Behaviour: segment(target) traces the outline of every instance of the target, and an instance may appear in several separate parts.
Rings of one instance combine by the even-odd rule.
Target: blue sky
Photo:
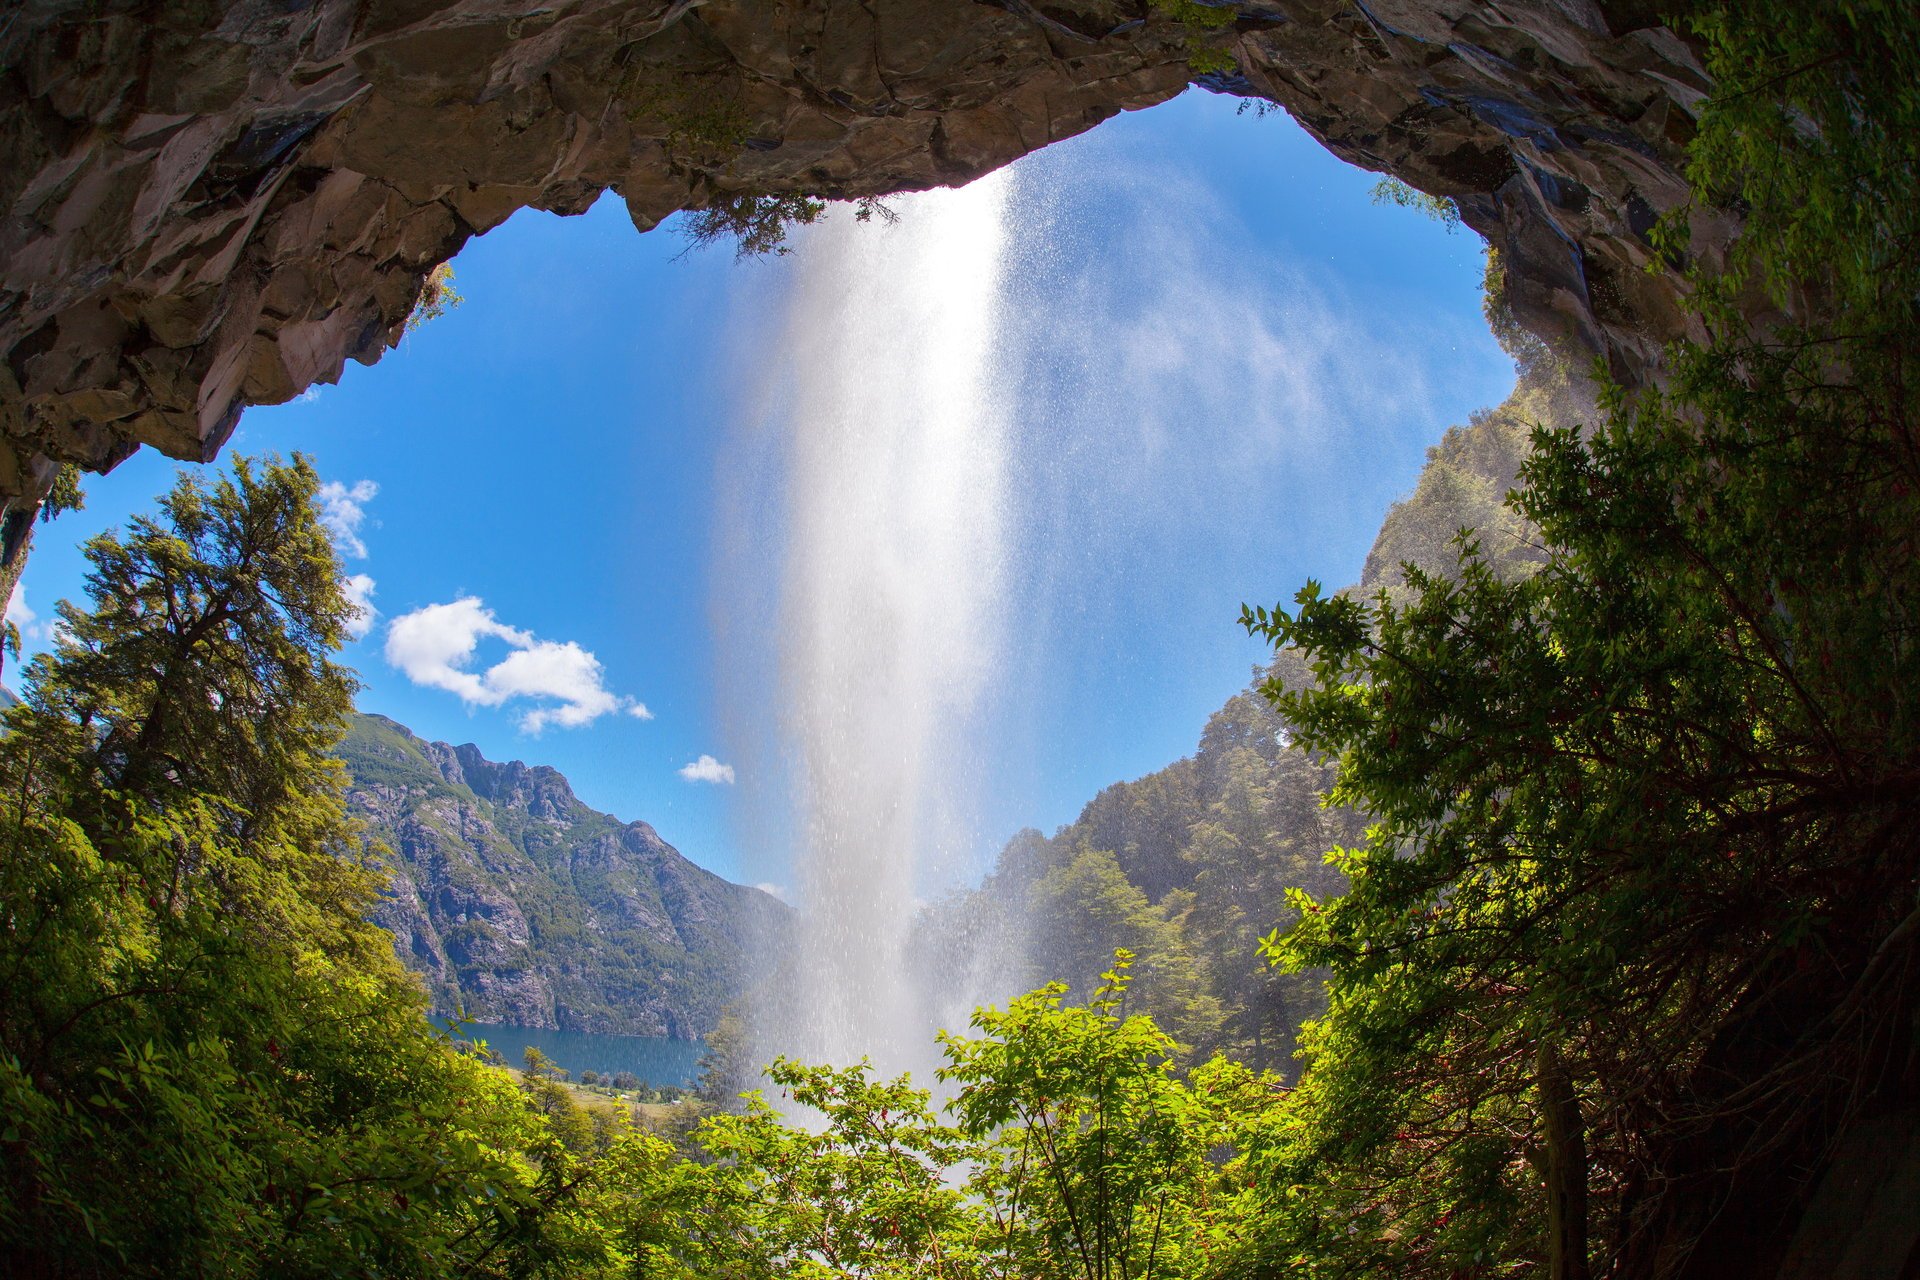
[[[1196,91],[1160,108],[1123,117],[1014,166],[1008,306],[997,356],[1016,394],[1016,458],[1009,478],[1020,531],[1004,600],[1012,632],[972,741],[970,840],[983,857],[1021,825],[1052,829],[1107,783],[1140,775],[1191,751],[1207,715],[1243,684],[1262,652],[1233,625],[1240,603],[1286,597],[1309,575],[1338,586],[1355,578],[1386,505],[1409,490],[1427,447],[1446,427],[1506,394],[1512,373],[1478,316],[1479,240],[1368,197],[1375,177],[1337,162],[1283,115],[1236,114],[1234,102]],[[741,615],[722,523],[747,500],[737,455],[746,391],[773,361],[809,238],[789,258],[738,263],[725,251],[690,252],[670,228],[637,235],[616,198],[572,219],[527,210],[469,246],[454,264],[465,304],[412,334],[398,350],[291,405],[249,410],[232,449],[306,451],[331,483],[353,573],[373,580],[374,627],[344,655],[366,682],[360,703],[430,736],[561,768],[587,803],[653,824],[689,857],[733,878],[784,883],[783,852],[746,813],[759,780],[743,765],[739,704],[779,694],[715,636],[723,620],[771,653],[773,618]],[[149,451],[87,484],[88,507],[41,529],[24,582],[23,604],[44,623],[55,598],[79,594],[82,539],[142,508],[169,483],[175,465]]]

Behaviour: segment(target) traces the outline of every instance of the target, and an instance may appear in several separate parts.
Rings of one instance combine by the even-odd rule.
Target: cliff
[[[356,715],[340,751],[353,778],[349,806],[392,851],[393,886],[375,918],[392,932],[401,959],[424,976],[438,1012],[463,1011],[480,1020],[587,1031],[699,1037],[713,1028],[723,1007],[745,989],[751,954],[779,943],[789,920],[786,907],[759,890],[732,884],[689,862],[644,822],[623,822],[581,804],[557,770],[486,760],[474,746],[423,741],[391,719]]]
[[[1029,151],[1185,89],[1194,34],[1147,0],[869,0],[569,0],[532,9],[491,0],[223,0],[191,6],[35,0],[0,22],[0,501],[7,503],[0,578],[16,573],[35,507],[62,462],[104,471],[144,444],[185,460],[214,457],[247,405],[282,402],[396,342],[429,270],[525,205],[574,214],[613,189],[645,230],[673,212],[745,192],[851,196],[964,182]],[[1608,355],[1628,381],[1647,374],[1662,342],[1682,331],[1677,277],[1655,260],[1645,238],[1656,216],[1684,200],[1683,153],[1707,81],[1686,42],[1632,3],[1572,0],[1237,0],[1227,29],[1200,39],[1237,68],[1196,77],[1209,88],[1279,102],[1342,157],[1457,200],[1465,221],[1501,249],[1521,322]],[[1723,216],[1698,215],[1692,249],[1711,255],[1733,229]]]
[[[1326,1012],[1322,974],[1282,975],[1259,954],[1260,939],[1294,920],[1285,893],[1300,887],[1322,899],[1343,892],[1346,881],[1324,858],[1328,849],[1364,842],[1365,815],[1321,805],[1335,778],[1335,762],[1294,745],[1287,724],[1258,688],[1270,674],[1297,688],[1313,678],[1297,652],[1283,651],[1207,720],[1194,754],[1144,776],[1106,787],[1052,836],[1026,830],[1009,842],[983,886],[935,905],[916,925],[916,961],[930,990],[965,965],[982,937],[1014,956],[1015,988],[1061,979],[1082,994],[1096,986],[1118,946],[1136,953],[1145,1009],[1201,1058],[1217,1050],[1257,1067],[1288,1073],[1301,1024]],[[1518,578],[1545,562],[1534,529],[1506,505],[1537,423],[1566,426],[1592,421],[1593,403],[1587,388],[1543,360],[1522,373],[1509,399],[1452,428],[1431,448],[1414,490],[1387,511],[1355,591],[1401,590],[1406,562],[1440,576],[1457,572],[1456,532],[1471,527],[1498,573]]]

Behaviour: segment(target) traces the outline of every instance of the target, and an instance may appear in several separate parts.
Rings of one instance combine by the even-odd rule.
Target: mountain
[[[691,863],[644,822],[624,822],[580,803],[561,774],[550,767],[488,761],[475,746],[427,742],[386,716],[357,715],[339,751],[352,777],[349,806],[391,851],[392,885],[375,918],[392,932],[401,958],[425,978],[437,1013],[463,1012],[479,1020],[592,1032],[700,1037],[715,1027],[723,1008],[747,988],[752,956],[780,946],[788,928],[789,909],[760,890],[733,884]]]
[[[965,953],[986,938],[1021,961],[1013,967],[1019,989],[1061,979],[1082,995],[1096,985],[1117,946],[1133,951],[1140,1005],[1198,1057],[1219,1049],[1258,1067],[1288,1070],[1299,1024],[1325,1011],[1321,974],[1279,974],[1259,955],[1259,939],[1295,918],[1285,893],[1298,887],[1321,899],[1344,890],[1344,878],[1324,857],[1329,848],[1362,843],[1365,816],[1320,803],[1334,781],[1334,763],[1292,745],[1286,724],[1257,689],[1272,676],[1295,688],[1312,678],[1299,656],[1284,650],[1206,722],[1195,754],[1138,779],[1109,785],[1052,836],[1026,830],[1009,842],[983,885],[934,905],[917,924],[914,949],[924,982],[964,969]],[[1509,400],[1449,430],[1429,453],[1414,491],[1387,511],[1356,590],[1403,594],[1405,562],[1443,576],[1457,569],[1456,532],[1471,527],[1499,574],[1532,573],[1545,559],[1532,530],[1503,501],[1529,451],[1531,425],[1592,421],[1592,394],[1548,360],[1524,370]]]
[[[1533,425],[1559,426],[1594,422],[1597,411],[1590,382],[1550,364],[1523,372],[1508,400],[1496,407],[1475,412],[1467,424],[1451,427],[1429,452],[1413,493],[1391,506],[1366,560],[1359,588],[1367,596],[1383,588],[1399,598],[1405,584],[1401,566],[1410,562],[1431,574],[1450,575],[1458,565],[1454,537],[1461,527],[1473,529],[1486,559],[1500,576],[1511,578],[1531,572],[1547,559],[1525,519],[1504,504],[1505,494],[1514,487],[1530,448]]]

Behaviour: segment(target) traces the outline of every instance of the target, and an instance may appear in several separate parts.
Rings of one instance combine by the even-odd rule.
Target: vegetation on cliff
[[[91,543],[90,610],[64,609],[67,637],[33,665],[0,747],[0,1243],[27,1274],[814,1277],[1649,1276],[1775,1273],[1820,1174],[1848,1129],[1917,1102],[1913,983],[1920,965],[1919,457],[1911,385],[1920,279],[1920,16],[1893,4],[1842,2],[1697,22],[1722,87],[1694,146],[1699,201],[1744,211],[1748,229],[1728,262],[1694,264],[1706,341],[1674,350],[1664,388],[1609,394],[1592,429],[1535,429],[1509,514],[1460,539],[1454,564],[1377,567],[1376,589],[1248,612],[1248,626],[1285,647],[1260,692],[1215,721],[1197,759],[1101,798],[1068,833],[1015,845],[1000,871],[1062,920],[1093,917],[1150,949],[1084,975],[1098,931],[1049,930],[1043,964],[1073,971],[1088,999],[1048,984],[944,1039],[951,1107],[860,1068],[776,1064],[771,1079],[821,1118],[802,1130],[753,1100],[674,1141],[582,1114],[536,1071],[520,1084],[458,1052],[422,1019],[423,997],[368,914],[382,883],[350,819],[337,761],[353,683],[329,658],[350,616],[306,464],[242,463],[219,482],[182,481],[155,517]],[[1272,922],[1253,948],[1330,991],[1292,1085],[1204,1049],[1267,1050],[1255,968],[1206,965]],[[1312,884],[1305,865],[1331,832],[1277,830],[1275,794],[1318,791],[1332,769],[1331,800],[1369,816],[1332,856],[1344,883]],[[1429,503],[1489,498],[1468,482],[1485,430],[1441,445],[1433,478],[1382,534],[1424,548]],[[1766,334],[1731,325],[1728,299],[1762,289],[1786,319]],[[1276,907],[1261,876],[1307,881]],[[1678,219],[1654,243],[1684,253]]]
[[[1302,590],[1293,609],[1254,610],[1248,625],[1313,663],[1313,686],[1267,690],[1307,745],[1340,755],[1336,798],[1373,816],[1365,843],[1337,855],[1351,887],[1336,899],[1293,896],[1301,920],[1268,948],[1287,967],[1331,969],[1332,1009],[1309,1033],[1303,1084],[1260,1157],[1267,1241],[1306,1274],[1518,1274],[1545,1261],[1557,1276],[1670,1274],[1697,1251],[1734,1274],[1769,1274],[1812,1178],[1851,1124],[1914,1099],[1913,1010],[1899,993],[1914,970],[1920,831],[1915,688],[1920,589],[1911,543],[1920,515],[1913,393],[1919,19],[1875,4],[1783,9],[1761,28],[1718,15],[1701,23],[1724,88],[1695,149],[1699,199],[1744,205],[1749,226],[1724,274],[1701,274],[1702,315],[1722,337],[1674,349],[1665,390],[1612,394],[1596,431],[1538,430],[1514,507],[1541,532],[1547,563],[1524,578],[1496,573],[1490,542],[1463,538],[1458,576],[1408,571],[1402,591],[1369,601]],[[1758,336],[1729,326],[1728,297],[1763,286],[1795,322]]]
[[[1022,986],[1062,980],[1079,994],[1095,990],[1117,947],[1134,953],[1138,1003],[1197,1061],[1222,1052],[1256,1069],[1292,1074],[1299,1027],[1325,1011],[1324,970],[1284,973],[1262,953],[1261,940],[1296,919],[1287,891],[1304,888],[1320,899],[1339,895],[1346,882],[1325,851],[1364,840],[1366,820],[1358,810],[1324,803],[1336,780],[1334,759],[1295,740],[1289,723],[1261,692],[1263,687],[1305,688],[1313,676],[1299,654],[1286,650],[1208,720],[1194,755],[1139,779],[1112,785],[1050,837],[1028,830],[1009,842],[982,886],[935,905],[917,927],[917,951],[926,982],[962,963],[953,950],[992,936],[996,950],[1016,957]],[[1457,569],[1456,534],[1475,528],[1495,573],[1514,579],[1534,572],[1546,559],[1537,529],[1503,502],[1527,455],[1534,423],[1577,424],[1592,419],[1593,398],[1557,364],[1527,361],[1510,398],[1451,430],[1431,449],[1414,491],[1387,512],[1355,591],[1405,597],[1409,569],[1444,575]]]

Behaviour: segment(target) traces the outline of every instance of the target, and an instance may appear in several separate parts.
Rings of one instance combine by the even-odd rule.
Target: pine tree
[[[350,615],[337,560],[311,501],[319,481],[308,462],[264,460],[209,483],[183,477],[153,516],[89,542],[88,609],[61,606],[65,635],[28,669],[24,704],[9,713],[0,759],[0,1143],[0,1247],[27,1275],[142,1275],[424,1271],[460,1239],[485,1248],[510,1205],[527,1205],[524,1167],[510,1149],[530,1142],[527,1113],[510,1086],[454,1051],[424,1021],[419,987],[396,962],[389,937],[365,918],[383,880],[343,809],[341,768],[331,757],[355,683],[330,657]]]

